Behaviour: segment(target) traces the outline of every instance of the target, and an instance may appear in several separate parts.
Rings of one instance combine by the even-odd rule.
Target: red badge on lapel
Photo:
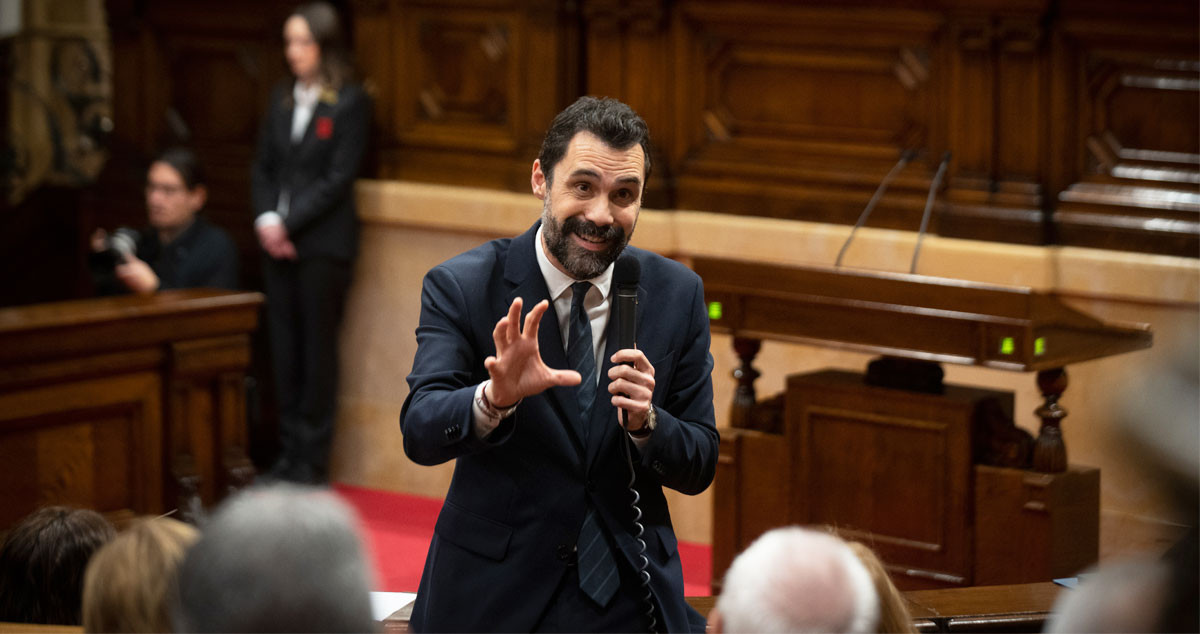
[[[329,139],[332,135],[333,131],[333,122],[331,118],[327,116],[323,116],[316,119],[315,131],[317,138],[323,140]]]

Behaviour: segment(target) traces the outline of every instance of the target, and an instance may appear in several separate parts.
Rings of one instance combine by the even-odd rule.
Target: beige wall
[[[518,234],[532,224],[541,208],[538,201],[529,195],[399,182],[359,182],[360,213],[365,223],[362,245],[342,335],[342,382],[333,469],[337,481],[434,497],[445,495],[453,466],[419,467],[404,457],[398,419],[415,345],[422,275],[434,265],[491,238]],[[1181,339],[1172,328],[1196,328],[1200,312],[1200,265],[1197,260],[1080,249],[1002,245],[928,236],[924,242],[918,273],[1057,291],[1072,305],[1105,320],[1147,322],[1156,330],[1154,349],[1069,366],[1070,385],[1061,403],[1071,412],[1064,425],[1070,461],[1102,468],[1102,557],[1166,542],[1176,533],[1153,484],[1125,463],[1119,447],[1109,445],[1112,430],[1111,399],[1128,380],[1160,361]],[[632,243],[672,256],[711,255],[782,263],[826,265],[833,262],[849,227],[691,212],[645,210]],[[766,341],[755,365],[764,374],[757,383],[760,397],[782,391],[787,374],[831,367],[862,371],[870,357],[858,352]],[[847,267],[907,272],[916,235],[908,232],[861,229],[844,261]],[[946,364],[947,381],[1012,390],[1016,396],[1016,423],[1034,433],[1039,424],[1032,412],[1040,403],[1033,375]],[[674,494],[668,496],[680,539],[711,542],[711,492],[692,497]],[[728,336],[713,336],[715,402],[719,427],[725,427],[733,390],[732,371],[737,361]]]

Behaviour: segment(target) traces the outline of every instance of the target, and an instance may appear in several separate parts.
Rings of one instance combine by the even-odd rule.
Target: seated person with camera
[[[238,271],[236,247],[226,232],[197,215],[206,202],[207,192],[202,168],[195,154],[188,149],[176,148],[165,151],[156,158],[148,170],[145,193],[149,227],[139,232],[123,227],[110,235],[98,228],[91,237],[92,254],[88,260],[98,293],[106,295],[128,292],[147,294],[166,289],[202,287],[237,289]]]

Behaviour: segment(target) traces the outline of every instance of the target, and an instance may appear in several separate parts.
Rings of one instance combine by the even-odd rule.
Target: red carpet
[[[416,592],[429,543],[432,537],[437,515],[441,508],[442,500],[338,484],[333,489],[356,509],[362,519],[368,548],[375,563],[378,582],[377,590],[395,592]],[[708,545],[680,542],[679,547],[687,596],[706,596],[710,594],[711,550]]]

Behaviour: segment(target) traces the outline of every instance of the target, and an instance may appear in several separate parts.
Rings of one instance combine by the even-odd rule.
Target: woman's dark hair
[[[319,73],[322,83],[329,88],[337,90],[353,77],[353,68],[352,59],[343,27],[337,11],[333,6],[326,2],[310,2],[298,6],[289,16],[299,16],[305,20],[314,39],[320,50]]]
[[[115,536],[115,529],[104,517],[95,511],[54,506],[41,509],[26,517],[7,534],[0,546],[0,621],[64,625],[77,625],[81,624],[82,582],[89,559],[96,550]]]
[[[642,147],[645,157],[644,179],[648,180],[651,170],[651,157],[648,127],[642,118],[627,105],[615,99],[583,96],[556,116],[545,136],[539,156],[539,163],[547,181],[552,183],[554,166],[563,158],[571,141],[577,133],[585,131],[594,134],[610,147],[623,150],[638,144]]]
[[[205,170],[193,150],[181,147],[175,147],[163,151],[155,157],[152,163],[161,162],[170,166],[178,172],[188,190],[193,190],[197,187],[206,184]]]

